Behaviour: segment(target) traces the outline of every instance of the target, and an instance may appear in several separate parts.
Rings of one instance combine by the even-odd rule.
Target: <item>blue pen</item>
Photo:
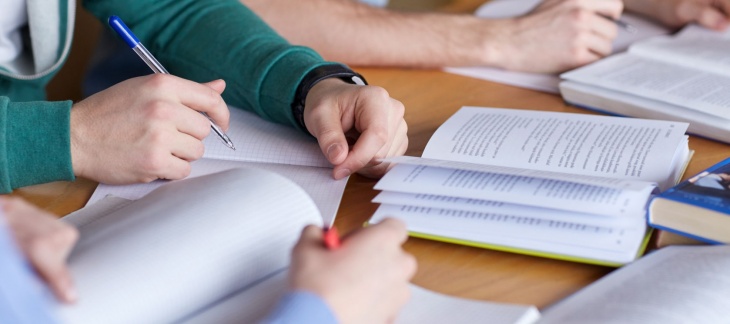
[[[143,45],[139,40],[117,15],[109,17],[108,22],[111,27],[127,44],[155,73],[170,74]],[[210,118],[205,112],[199,112],[210,120],[212,130],[218,135],[225,145],[234,150],[235,150],[235,147],[230,139]]]

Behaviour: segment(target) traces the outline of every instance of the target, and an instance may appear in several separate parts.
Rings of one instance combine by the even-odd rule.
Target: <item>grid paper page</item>
[[[205,149],[204,158],[238,161],[270,163],[326,167],[332,166],[323,155],[315,139],[294,128],[266,121],[254,114],[235,107],[230,107],[230,126],[227,134],[236,147],[235,151],[225,146],[213,131],[204,141]]]
[[[192,178],[235,168],[255,168],[267,170],[277,173],[291,180],[303,188],[312,199],[319,209],[325,224],[332,224],[336,215],[348,178],[340,180],[333,180],[331,174],[332,170],[328,168],[317,168],[302,166],[231,161],[204,159],[192,162],[192,172],[188,178]],[[86,205],[91,205],[109,195],[134,200],[139,199],[160,186],[175,181],[163,180],[158,180],[153,183],[125,185],[110,185],[100,184]]]

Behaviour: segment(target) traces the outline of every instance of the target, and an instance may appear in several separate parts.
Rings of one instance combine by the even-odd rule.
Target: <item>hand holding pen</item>
[[[155,73],[166,74],[170,74],[161,64],[144,46],[118,16],[111,16],[108,21],[108,22],[111,27]],[[235,146],[230,139],[219,126],[214,123],[206,113],[201,111],[200,113],[210,120],[210,124],[212,129],[222,141],[225,145],[234,150],[235,150]]]
[[[158,179],[179,179],[187,177],[191,171],[191,162],[202,157],[205,149],[202,140],[211,133],[211,121],[198,112],[204,112],[226,130],[229,120],[229,110],[220,94],[225,90],[225,83],[222,79],[204,83],[199,83],[166,74],[154,74],[126,80],[74,104],[70,112],[70,142],[64,142],[60,139],[50,138],[57,147],[69,147],[73,175],[108,184],[126,184],[152,181]]]

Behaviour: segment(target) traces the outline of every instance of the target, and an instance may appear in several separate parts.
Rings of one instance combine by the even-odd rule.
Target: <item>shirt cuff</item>
[[[317,295],[309,292],[301,291],[295,291],[286,294],[279,302],[275,308],[263,322],[269,324],[299,323],[306,324],[310,323],[325,324],[336,324],[338,322],[334,314],[326,303]]]
[[[10,186],[16,188],[36,184],[62,180],[71,181],[75,179],[72,166],[70,138],[70,110],[72,105],[72,101],[52,102],[38,101],[40,102],[10,102],[7,111],[6,139],[7,161]]]

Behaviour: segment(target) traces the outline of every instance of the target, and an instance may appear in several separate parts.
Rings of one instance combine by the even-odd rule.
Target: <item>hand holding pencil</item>
[[[407,238],[405,226],[402,222],[392,219],[386,219],[380,223],[359,229],[343,238],[340,246],[336,247],[336,232],[332,228],[324,232],[321,227],[309,226],[304,229],[301,237],[293,252],[289,276],[290,288],[295,291],[306,291],[317,295],[324,300],[335,314],[339,322],[384,323],[393,318],[409,298],[409,281],[416,271],[416,262],[414,257],[404,251],[401,246]]]

